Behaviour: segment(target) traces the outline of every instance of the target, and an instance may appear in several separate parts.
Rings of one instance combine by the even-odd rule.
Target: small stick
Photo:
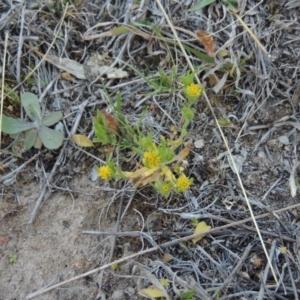
[[[266,54],[268,58],[271,58],[271,56],[267,51],[263,45],[262,45],[258,39],[246,24],[240,17],[238,14],[234,13],[233,13],[237,19],[238,19],[241,24],[246,30],[254,40],[260,49]]]
[[[221,290],[227,286],[233,279],[234,275],[239,271],[242,266],[243,262],[245,261],[249,254],[251,250],[253,245],[249,244],[245,250],[242,256],[239,260],[237,264],[230,275],[228,277],[223,283],[215,292],[212,297],[212,299],[216,298]]]
[[[0,150],[1,148],[1,141],[2,123],[3,105],[4,101],[4,91],[5,73],[6,61],[6,57],[8,41],[8,31],[6,31],[5,34],[4,50],[3,59],[2,76],[1,96],[1,100],[0,115]]]
[[[41,153],[39,152],[23,164],[8,174],[4,175],[5,176],[0,177],[0,182],[2,182],[10,177],[11,177],[11,175],[19,172],[20,171],[28,164],[32,161],[36,159]]]

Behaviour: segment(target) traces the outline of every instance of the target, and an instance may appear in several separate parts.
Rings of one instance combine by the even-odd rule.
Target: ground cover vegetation
[[[299,299],[300,292],[299,211],[299,101],[300,5],[297,1],[252,1],[220,0],[184,1],[74,1],[32,1],[16,3],[4,0],[0,5],[1,58],[2,62],[1,95],[1,206],[3,213],[0,217],[2,257],[0,268],[9,270],[0,281],[0,289],[5,290],[5,299],[58,299],[190,299]],[[9,228],[17,228],[19,218],[25,219],[29,230],[21,233],[33,245],[35,256],[25,259],[33,250],[15,242],[25,240],[15,229],[9,236]],[[42,243],[50,227],[58,230],[51,237],[55,243],[47,249]],[[20,201],[23,191],[31,183],[38,196]],[[62,203],[52,206],[62,194],[72,199],[72,211]],[[71,253],[73,247],[77,247],[74,255],[57,254],[57,263],[49,258],[59,249]],[[51,203],[52,217],[40,224],[45,208]],[[52,218],[71,230],[63,236],[57,225],[52,225]],[[60,204],[70,217],[74,209],[74,217],[62,221]],[[46,262],[38,279],[34,274],[44,258]],[[69,238],[69,249],[60,247]],[[54,286],[47,272],[56,277]],[[36,232],[41,233],[41,240],[35,240]],[[22,281],[23,276],[27,278],[26,287]],[[55,274],[65,274],[59,280]],[[82,194],[90,200],[82,201]],[[81,185],[75,182],[89,182]]]

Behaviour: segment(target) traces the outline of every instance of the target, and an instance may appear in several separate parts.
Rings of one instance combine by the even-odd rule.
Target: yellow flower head
[[[98,173],[99,177],[105,180],[109,180],[112,176],[112,171],[110,167],[106,166],[102,166],[98,168]]]
[[[162,186],[162,191],[165,193],[169,193],[170,191],[170,186],[166,184]]]
[[[147,167],[151,169],[154,168],[158,167],[160,163],[161,158],[160,157],[158,154],[152,151],[153,152],[146,152],[144,153],[143,164]]]
[[[177,180],[176,184],[178,191],[182,192],[188,189],[192,183],[192,179],[187,178],[185,174],[181,174]]]
[[[201,85],[193,83],[192,83],[186,87],[186,92],[188,96],[192,98],[197,97],[199,97],[202,93],[203,91],[203,87]]]

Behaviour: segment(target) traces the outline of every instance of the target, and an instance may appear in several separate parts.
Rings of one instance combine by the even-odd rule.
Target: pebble
[[[117,291],[114,291],[111,297],[112,300],[119,300],[124,298],[124,291],[120,290],[115,290]]]

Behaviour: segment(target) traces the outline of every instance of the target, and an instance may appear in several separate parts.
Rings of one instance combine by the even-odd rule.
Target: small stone
[[[118,290],[114,291],[111,297],[112,300],[119,300],[124,298],[124,292],[121,290]]]
[[[194,144],[195,148],[199,149],[204,147],[204,141],[201,139],[194,142]]]
[[[125,290],[125,294],[130,297],[132,297],[135,293],[135,289],[131,287],[127,287]]]
[[[286,136],[282,136],[278,137],[279,142],[284,145],[288,145],[290,143],[288,137]]]

